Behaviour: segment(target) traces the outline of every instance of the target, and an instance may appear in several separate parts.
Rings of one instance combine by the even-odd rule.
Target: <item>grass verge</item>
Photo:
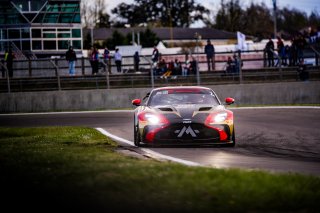
[[[320,199],[320,178],[295,174],[273,174],[257,171],[246,171],[234,169],[227,170],[221,169],[190,167],[168,162],[158,162],[154,160],[143,160],[122,155],[114,151],[117,147],[115,143],[94,129],[75,127],[51,127],[47,128],[0,128],[0,181],[2,208],[6,208],[13,212],[17,210],[29,210],[35,212],[55,212],[59,211],[86,212],[121,212],[129,210],[131,212],[320,212],[320,207],[317,203]]]

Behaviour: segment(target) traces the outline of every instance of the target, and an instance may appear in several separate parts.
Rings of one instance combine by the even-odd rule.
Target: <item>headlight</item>
[[[156,114],[148,112],[143,112],[138,115],[139,122],[146,122],[150,125],[164,125],[169,124],[169,121],[164,116],[160,114]]]
[[[145,117],[148,122],[150,122],[150,124],[155,124],[153,125],[159,124],[160,119],[159,118],[159,117],[153,114],[145,114]]]
[[[219,113],[214,116],[214,121],[217,122],[221,122],[225,121],[227,117],[227,113],[225,112],[223,113]]]
[[[233,113],[230,111],[225,111],[221,112],[218,112],[210,114],[208,116],[205,121],[205,124],[208,125],[212,125],[218,123],[220,123],[226,121],[233,121]]]

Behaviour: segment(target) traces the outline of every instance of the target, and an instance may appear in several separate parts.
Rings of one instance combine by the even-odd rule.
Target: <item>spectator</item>
[[[239,56],[238,58],[236,54],[233,55],[234,61],[234,68],[233,72],[237,74],[241,73],[240,72],[240,61]],[[242,63],[241,61],[241,65],[242,67]]]
[[[153,63],[158,63],[159,59],[159,51],[155,45],[154,48],[154,49],[152,53],[152,58],[151,56]]]
[[[90,55],[90,61],[92,68],[92,75],[96,75],[98,73],[99,67],[99,53],[96,47],[93,47],[93,48]]]
[[[161,76],[161,78],[165,78],[169,77],[172,73],[174,68],[174,63],[172,60],[168,65],[168,66],[165,73]]]
[[[6,77],[5,76],[5,69],[4,64],[5,66],[5,60],[3,59],[1,59],[1,68],[2,78]]]
[[[69,67],[69,74],[70,76],[74,76],[75,74],[75,63],[77,60],[76,52],[74,50],[72,46],[71,45],[66,53],[66,60],[68,61]]]
[[[6,63],[6,66],[8,70],[9,76],[10,78],[13,77],[13,60],[15,57],[10,47],[9,52],[8,50],[5,54],[5,58],[4,59]]]
[[[135,72],[138,72],[139,71],[139,67],[140,59],[139,53],[137,50],[134,55],[134,68]]]
[[[166,62],[164,58],[162,58],[158,64],[158,73],[159,75],[163,75],[167,70],[167,66]]]
[[[317,39],[317,31],[315,29],[311,29],[309,40],[310,43],[313,44],[311,43],[316,43]]]
[[[111,74],[111,69],[109,69],[110,52],[107,47],[105,47],[103,56],[104,64],[104,70],[105,72],[107,67],[109,74]]]
[[[267,62],[268,62],[267,66],[269,67],[273,67],[274,65],[274,44],[271,38],[269,38],[269,40],[266,45],[265,47],[265,51],[267,55]]]
[[[120,73],[121,73],[122,69],[121,71],[122,61],[122,57],[121,53],[120,53],[118,48],[116,48],[114,56],[115,63],[117,68],[117,72]]]
[[[297,39],[297,61],[300,62],[304,60],[304,56],[303,51],[306,45],[306,41],[304,37],[300,34]]]
[[[306,71],[306,65],[304,64],[304,60],[302,60],[304,59],[300,60],[297,71],[299,76],[299,79],[302,81],[308,81],[309,79],[309,73],[310,72]]]
[[[189,71],[190,65],[190,61],[188,60],[186,60],[182,69],[182,76],[187,76]]]
[[[234,62],[230,56],[229,55],[227,62],[226,73],[233,73],[235,70],[235,66]]]
[[[175,59],[174,63],[174,67],[173,72],[172,74],[176,76],[177,75],[181,75],[182,73],[182,68],[180,60],[179,62],[178,59]]]
[[[278,65],[280,66],[282,65],[286,65],[285,52],[285,47],[283,42],[281,38],[278,35],[277,40],[277,48],[278,54],[281,60],[281,61],[282,62],[278,61]]]
[[[283,60],[281,61],[283,61],[285,66],[289,65],[288,64],[288,60],[290,53],[290,46],[289,45],[285,45],[284,49],[284,53]]]
[[[295,66],[297,63],[297,43],[295,38],[292,38],[291,41],[291,43],[288,55],[289,55],[289,66]]]
[[[215,70],[215,49],[213,45],[209,39],[208,38],[207,43],[205,47],[205,53],[207,58],[208,70],[209,71],[211,71],[210,66],[211,65],[212,67],[212,71]]]
[[[190,62],[189,73],[192,74],[196,75],[197,73],[197,62],[195,58],[193,57],[192,56],[192,61]]]
[[[158,63],[153,63],[152,66],[152,71],[154,76],[158,75],[158,69],[159,71],[158,67]]]

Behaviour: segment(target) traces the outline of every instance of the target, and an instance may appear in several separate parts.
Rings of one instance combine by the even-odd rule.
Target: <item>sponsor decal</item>
[[[199,134],[199,131],[197,130],[193,130],[191,127],[191,126],[186,127],[185,125],[181,130],[175,130],[174,134],[175,133],[179,135],[176,137],[180,138],[181,137],[185,134],[189,135],[189,134],[193,137],[197,137],[197,134]]]

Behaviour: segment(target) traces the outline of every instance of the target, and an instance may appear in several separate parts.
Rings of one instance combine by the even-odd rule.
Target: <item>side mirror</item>
[[[136,106],[140,106],[141,102],[141,99],[134,99],[133,101],[132,99],[132,104]]]
[[[225,99],[225,103],[228,105],[230,105],[234,103],[235,101],[233,98],[229,97]]]

